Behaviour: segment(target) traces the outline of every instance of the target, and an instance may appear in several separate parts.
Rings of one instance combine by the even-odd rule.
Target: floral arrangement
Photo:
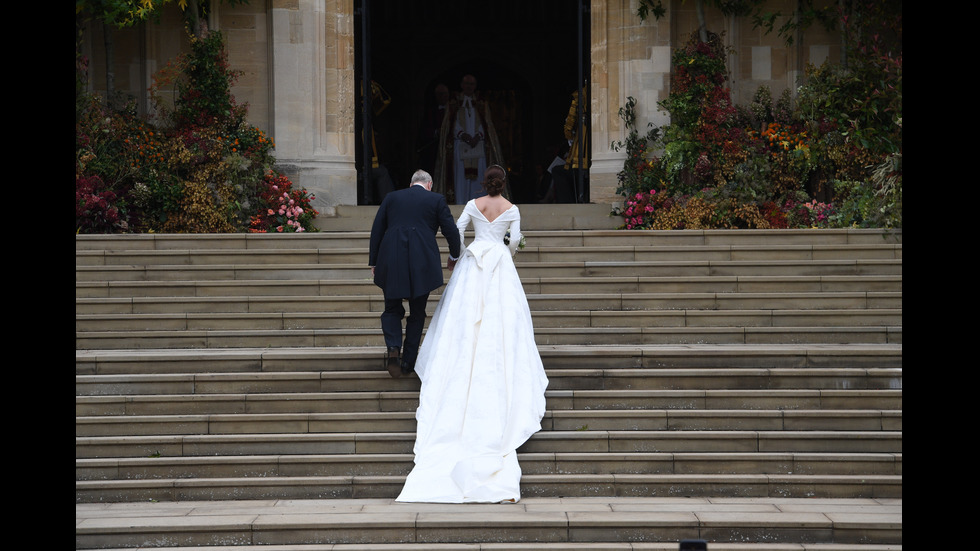
[[[632,197],[628,198],[625,202],[624,208],[621,213],[624,218],[626,229],[642,229],[650,227],[655,209],[655,205],[654,200],[657,193],[656,189],[651,189],[648,193],[638,192]]]
[[[613,150],[627,149],[617,191],[624,199],[611,213],[622,218],[622,229],[659,230],[668,229],[761,228],[902,227],[902,76],[901,21],[870,7],[858,24],[876,32],[852,32],[859,40],[848,44],[848,68],[827,63],[819,67],[807,66],[805,82],[794,91],[786,88],[776,102],[767,86],[760,87],[749,106],[732,104],[725,61],[731,53],[719,34],[709,33],[706,42],[696,33],[672,58],[670,94],[656,105],[669,115],[670,123],[641,135],[637,129],[636,102],[631,96],[619,113],[628,132],[625,142],[612,142]],[[877,32],[879,25],[889,32]]]
[[[284,233],[311,231],[316,231],[312,224],[313,220],[319,213],[310,205],[314,197],[303,190],[292,189],[292,182],[283,175],[270,171],[264,179],[265,190],[260,194],[261,210],[252,217],[249,231],[255,233],[275,232]]]
[[[525,236],[522,233],[518,242],[517,249],[522,250],[525,248],[526,244]],[[509,229],[505,233],[503,240],[504,244],[509,246],[511,241],[511,233]]]

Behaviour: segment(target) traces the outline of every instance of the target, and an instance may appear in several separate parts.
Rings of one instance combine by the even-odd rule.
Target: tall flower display
[[[155,75],[151,92],[158,114],[154,125],[138,118],[133,108],[113,112],[92,97],[75,102],[81,107],[76,116],[76,227],[78,232],[192,232],[205,233],[254,231],[313,232],[316,213],[305,190],[294,189],[286,176],[274,172],[274,141],[258,128],[247,123],[247,106],[237,103],[230,89],[240,73],[230,68],[221,32],[209,32],[191,38],[191,51],[176,58]],[[173,89],[173,105],[168,105],[162,92]]]

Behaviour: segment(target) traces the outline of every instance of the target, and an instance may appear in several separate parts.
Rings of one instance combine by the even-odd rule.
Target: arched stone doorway
[[[438,82],[457,92],[463,75],[472,74],[478,79],[478,89],[491,103],[493,117],[514,185],[514,199],[519,202],[537,202],[542,191],[537,188],[539,171],[550,163],[560,142],[564,140],[564,126],[576,83],[589,77],[588,1],[581,0],[498,0],[482,3],[460,2],[456,0],[354,0],[356,81],[363,81],[365,47],[369,55],[369,76],[391,101],[372,121],[379,161],[387,170],[395,188],[405,187],[413,171],[428,164],[427,153],[431,138],[425,135],[425,112],[435,104],[434,90]],[[369,191],[363,186],[364,149],[359,142],[356,161],[359,175],[358,203],[377,204],[383,192],[375,179]],[[364,120],[362,106],[358,101],[357,134],[359,141]],[[362,19],[366,9],[368,24]]]

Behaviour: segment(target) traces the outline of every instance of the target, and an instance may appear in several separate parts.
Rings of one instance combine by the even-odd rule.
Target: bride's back
[[[485,196],[475,199],[475,205],[489,222],[493,222],[497,218],[513,206],[511,202],[504,198],[499,196]]]

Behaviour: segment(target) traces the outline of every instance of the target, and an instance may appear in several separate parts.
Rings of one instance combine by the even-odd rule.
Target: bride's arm
[[[509,233],[510,231],[510,240],[508,246],[510,249],[512,256],[516,254],[519,244],[521,236],[520,229],[520,216],[517,216],[510,224]]]
[[[465,206],[460,216],[456,223],[457,228],[459,232],[460,238],[461,247],[465,249],[464,236],[464,232],[466,228],[469,224],[471,219],[471,215],[469,214],[468,210]]]

